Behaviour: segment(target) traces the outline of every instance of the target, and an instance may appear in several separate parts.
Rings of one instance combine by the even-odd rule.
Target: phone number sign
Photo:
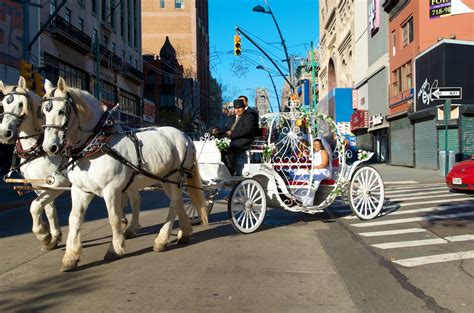
[[[430,8],[430,19],[437,18],[451,14],[451,0],[429,0]]]

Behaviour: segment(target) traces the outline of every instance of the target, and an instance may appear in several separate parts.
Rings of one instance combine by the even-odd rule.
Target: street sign
[[[462,87],[434,87],[436,88],[431,88],[431,90],[432,100],[436,100],[457,99],[462,99]]]

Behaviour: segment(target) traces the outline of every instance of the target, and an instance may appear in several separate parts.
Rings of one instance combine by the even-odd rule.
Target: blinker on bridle
[[[45,129],[48,128],[52,128],[64,131],[65,133],[67,130],[67,126],[69,121],[71,110],[71,106],[77,117],[77,109],[74,101],[70,94],[67,91],[65,97],[55,97],[54,94],[57,88],[54,88],[51,93],[52,97],[43,99],[42,102],[47,102],[44,106],[45,111],[50,112],[53,107],[53,101],[58,101],[66,103],[65,109],[66,109],[65,116],[66,114],[66,119],[63,125],[50,124],[46,124],[41,127]]]
[[[12,92],[5,94],[3,94],[3,100],[6,97],[7,104],[11,104],[14,100],[14,95],[24,96],[27,98],[29,98],[29,93],[27,92],[20,92],[16,91],[17,87],[15,86],[12,91]],[[11,112],[2,112],[4,113],[0,113],[0,116],[9,115],[10,115],[18,119],[19,121],[17,125],[17,126],[21,124],[21,123],[25,117],[25,114],[21,115]]]

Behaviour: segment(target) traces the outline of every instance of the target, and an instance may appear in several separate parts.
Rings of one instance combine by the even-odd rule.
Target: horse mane
[[[99,112],[104,112],[104,109],[100,101],[96,99],[93,95],[91,95],[88,91],[75,88],[68,87],[67,91],[73,99],[76,105],[78,114],[81,118],[81,120],[89,120],[92,116],[94,105],[97,107]]]

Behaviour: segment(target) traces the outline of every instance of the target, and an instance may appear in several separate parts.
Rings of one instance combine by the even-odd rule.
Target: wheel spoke
[[[248,211],[245,211],[245,228],[248,229],[248,224],[249,220]]]
[[[363,203],[364,209],[364,215],[368,216],[367,215],[367,198],[365,197],[363,198],[364,204]]]
[[[360,198],[360,200],[358,202],[354,201],[355,203],[355,208],[358,212],[359,210],[359,205],[361,205],[363,200],[363,198]]]
[[[256,216],[254,211],[250,211],[250,213],[255,220],[258,221],[258,217]]]
[[[257,198],[253,200],[252,201],[253,205],[254,204],[258,203],[259,202],[257,201],[262,199],[262,195],[259,195],[258,198]]]
[[[257,220],[256,218],[254,222],[253,216],[249,213],[252,211],[249,211],[248,214],[249,221],[251,225],[249,226],[252,228],[253,228]]]
[[[371,206],[372,207],[369,207],[370,210],[371,212],[370,211],[371,215],[377,208],[377,207],[374,203],[370,197],[369,196],[368,201]],[[373,208],[373,210],[371,209],[370,208]]]

